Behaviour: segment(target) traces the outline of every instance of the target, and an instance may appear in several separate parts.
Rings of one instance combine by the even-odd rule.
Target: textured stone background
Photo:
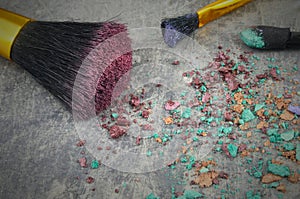
[[[81,155],[81,150],[75,145],[79,138],[75,128],[71,114],[64,109],[58,101],[43,88],[23,69],[10,61],[0,58],[0,198],[12,199],[21,198],[126,198],[143,198],[152,191],[163,198],[170,198],[171,181],[176,181],[179,174],[170,173],[166,178],[164,169],[154,172],[143,174],[122,173],[104,166],[97,170],[90,171],[81,169],[76,161]],[[37,20],[82,21],[102,21],[114,18],[128,24],[129,28],[148,27],[159,27],[162,18],[176,16],[194,11],[198,8],[212,1],[188,0],[173,1],[169,0],[162,1],[156,0],[68,0],[63,1],[55,0],[49,1],[35,0],[21,1],[13,0],[7,1],[1,0],[0,7],[28,16]],[[290,27],[296,31],[300,31],[300,0],[256,0],[246,6],[209,24],[195,32],[192,37],[210,52],[215,52],[215,47],[220,44],[229,47],[234,45],[246,49],[238,39],[237,32],[249,25],[261,24]],[[299,51],[273,52],[256,52],[261,55],[270,56],[276,55],[286,59],[287,63],[299,62]],[[289,187],[285,198],[294,198],[299,192],[296,183],[295,187]],[[96,183],[92,185],[85,183],[86,171],[96,178]],[[267,191],[265,196],[271,199],[274,195],[272,191]],[[86,156],[90,161],[93,157],[86,150]],[[232,167],[232,163],[224,163],[225,167]],[[114,193],[115,188],[119,188],[121,193]],[[241,195],[236,198],[244,198],[243,192]],[[245,181],[248,179],[241,179],[241,184]],[[211,190],[210,196],[214,195],[213,190]],[[78,175],[80,180],[75,179]],[[95,187],[95,191],[90,190]]]

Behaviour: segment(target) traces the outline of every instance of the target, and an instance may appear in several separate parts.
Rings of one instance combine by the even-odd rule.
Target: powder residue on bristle
[[[263,39],[262,35],[259,34],[252,29],[250,28],[248,28],[240,33],[240,37],[244,43],[248,46],[252,48],[256,48],[261,49],[265,47],[265,43]]]
[[[125,87],[127,84],[128,78],[125,78],[124,74],[126,74],[131,69],[132,65],[132,53],[131,49],[130,40],[126,33],[126,26],[122,24],[114,23],[106,23],[99,32],[98,34],[101,35],[115,36],[115,35],[120,34],[122,38],[116,37],[117,40],[122,39],[122,42],[115,41],[109,42],[110,53],[114,53],[116,56],[121,55],[115,58],[110,64],[106,66],[99,78],[95,96],[95,105],[96,113],[98,114],[102,111],[106,109],[111,103],[113,95],[118,96],[122,92],[122,88],[116,89],[115,88],[117,84],[120,85],[119,81],[122,81],[122,85]],[[106,55],[101,53],[102,58],[104,59]],[[114,55],[110,55],[108,56],[114,58]]]
[[[113,22],[95,23],[65,22],[56,22],[34,21],[27,24],[18,35],[12,48],[11,57],[14,62],[21,66],[34,76],[39,82],[55,96],[62,101],[73,114],[75,120],[80,120],[89,119],[105,109],[110,105],[113,97],[117,96],[127,84],[124,80],[132,66],[132,55],[131,42],[125,25]]]

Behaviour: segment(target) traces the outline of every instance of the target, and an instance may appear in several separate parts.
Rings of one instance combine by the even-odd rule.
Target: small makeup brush
[[[105,109],[110,105],[112,97],[115,93],[114,89],[121,77],[131,69],[132,63],[131,41],[129,39],[125,25],[114,22],[81,23],[77,22],[58,22],[36,21],[0,8],[0,55],[7,59],[15,62],[29,72],[41,84],[64,103],[68,109],[76,113],[77,119],[86,119]]]
[[[291,33],[290,28],[282,28],[270,26],[255,26],[248,28],[243,31],[240,33],[240,37],[244,43],[248,46],[252,48],[261,49],[279,49],[292,48],[296,48],[300,49],[300,32],[292,32]]]
[[[161,22],[161,26],[164,39],[165,43],[171,47],[174,47],[180,40],[184,38],[185,35],[189,35],[198,28],[203,26],[209,22],[218,18],[242,6],[253,0],[218,0],[214,2],[205,6],[205,7],[201,8],[195,13],[193,13],[182,16],[175,18],[169,18],[165,19]]]

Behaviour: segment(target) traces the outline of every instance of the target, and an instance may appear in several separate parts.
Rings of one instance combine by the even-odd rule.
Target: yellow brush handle
[[[0,55],[7,59],[11,60],[10,59],[11,48],[15,40],[15,39],[20,31],[31,19],[11,12],[0,8]]]
[[[207,5],[205,7],[201,8],[197,11],[199,22],[199,27],[201,27],[208,23],[209,22],[218,18],[247,3],[253,0],[217,0],[217,1]]]

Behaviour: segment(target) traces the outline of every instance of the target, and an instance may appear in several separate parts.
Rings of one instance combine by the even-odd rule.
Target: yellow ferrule
[[[201,27],[208,23],[209,22],[218,18],[234,10],[235,9],[244,5],[253,0],[218,0],[214,2],[205,6],[206,7],[201,8],[197,11],[199,22],[199,27]]]
[[[8,11],[0,8],[0,55],[4,57],[5,58],[10,60],[11,49],[14,42],[17,36],[20,31],[31,19]]]

